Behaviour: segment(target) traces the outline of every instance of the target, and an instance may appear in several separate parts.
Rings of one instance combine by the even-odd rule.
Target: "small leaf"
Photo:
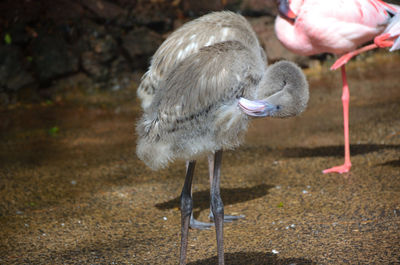
[[[6,33],[4,39],[5,43],[7,44],[11,44],[12,43],[12,39],[10,34],[8,33]]]
[[[278,208],[282,208],[283,207],[283,203],[281,202],[279,202],[277,206]]]
[[[48,131],[51,136],[55,136],[59,131],[59,127],[57,126],[53,126],[55,127],[50,128],[49,131]]]
[[[33,61],[33,57],[31,56],[27,56],[26,59],[27,61],[32,62]]]

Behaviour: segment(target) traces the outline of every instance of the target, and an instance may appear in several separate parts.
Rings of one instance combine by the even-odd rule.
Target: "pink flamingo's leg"
[[[345,54],[338,59],[331,67],[330,69],[333,70],[335,70],[345,65],[350,59],[359,54],[366,51],[380,47],[374,43],[353,51]]]
[[[363,47],[345,54],[338,59],[331,67],[330,70],[335,70],[341,67],[347,63],[350,59],[359,54],[363,52],[377,48],[384,48],[391,47],[394,43],[394,39],[398,36],[392,36],[388,33],[384,33],[374,38],[374,43]]]
[[[394,43],[394,39],[398,36],[392,36],[388,33],[384,33],[374,38],[374,43],[363,47],[354,51],[348,53],[342,56],[331,66],[330,70],[335,70],[341,67],[343,86],[342,101],[343,105],[344,127],[345,151],[345,160],[343,165],[334,167],[329,169],[323,170],[324,174],[333,172],[340,173],[344,173],[350,171],[351,166],[350,155],[349,132],[349,124],[348,120],[349,116],[349,100],[350,96],[349,91],[346,75],[345,68],[345,64],[353,57],[363,52],[377,48],[382,48],[391,47]]]
[[[323,174],[335,172],[338,173],[344,173],[349,172],[351,167],[350,154],[349,131],[349,102],[350,96],[346,75],[345,67],[344,64],[341,68],[342,77],[343,85],[342,100],[343,106],[344,128],[345,151],[344,164],[340,166],[333,167],[329,169],[323,170]]]

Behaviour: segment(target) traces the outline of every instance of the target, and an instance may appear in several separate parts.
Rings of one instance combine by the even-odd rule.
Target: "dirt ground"
[[[221,185],[226,214],[245,214],[246,219],[224,225],[226,264],[400,264],[400,54],[390,54],[383,51],[373,56],[366,56],[350,63],[348,69],[351,95],[350,110],[350,135],[353,167],[351,173],[323,175],[320,170],[343,163],[343,147],[340,71],[329,72],[327,65],[317,65],[306,71],[310,84],[311,96],[308,109],[300,117],[284,120],[263,119],[254,121],[248,131],[246,143],[238,150],[224,152]],[[184,178],[184,162],[176,162],[165,170],[154,172],[145,167],[135,156],[135,120],[140,116],[140,107],[135,95],[136,83],[129,90],[112,92],[83,93],[78,87],[52,101],[47,101],[40,104],[19,104],[0,111],[0,264],[177,264],[179,255],[180,227],[179,197]],[[216,264],[215,230],[206,231],[189,230],[188,264]],[[197,162],[194,184],[194,215],[205,222],[209,211],[209,195],[206,158]]]

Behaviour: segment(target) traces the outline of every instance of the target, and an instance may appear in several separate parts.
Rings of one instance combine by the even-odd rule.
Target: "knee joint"
[[[190,215],[192,211],[193,207],[193,201],[191,197],[191,196],[185,194],[181,194],[180,201],[180,206],[182,214],[183,215]]]
[[[223,215],[224,213],[224,206],[222,200],[220,196],[213,196],[211,199],[211,201],[212,211],[214,215]]]

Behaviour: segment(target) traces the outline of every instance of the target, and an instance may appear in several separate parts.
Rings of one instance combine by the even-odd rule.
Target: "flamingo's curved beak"
[[[272,104],[266,101],[258,100],[249,100],[244,98],[240,98],[238,104],[242,111],[246,114],[253,117],[267,117],[274,116],[276,113],[281,108],[279,107],[281,106]]]
[[[290,9],[289,2],[288,0],[277,0],[278,4],[278,11],[280,16],[288,21],[288,22],[293,23],[295,22],[297,15]]]

